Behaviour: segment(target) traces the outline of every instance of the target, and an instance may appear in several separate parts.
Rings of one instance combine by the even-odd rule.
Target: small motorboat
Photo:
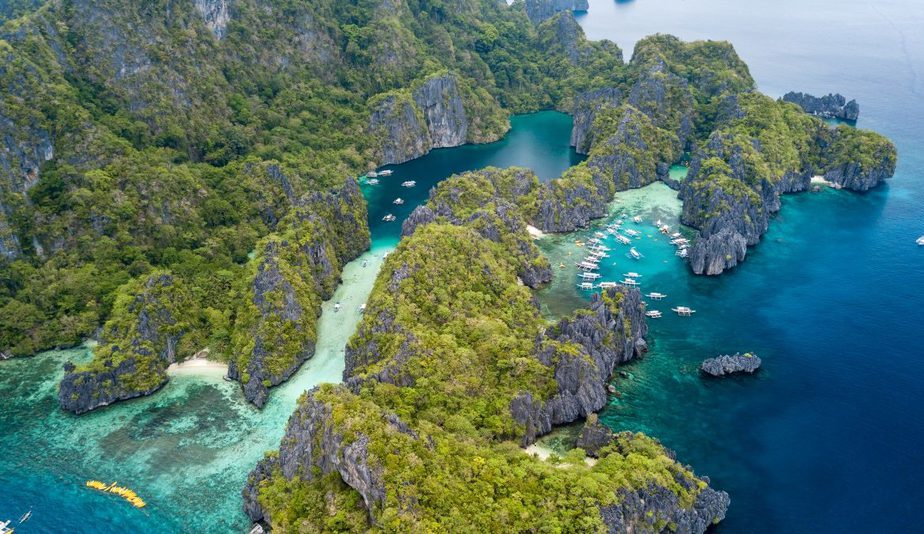
[[[24,515],[20,517],[19,522],[21,524],[27,521],[31,518],[32,512],[32,510],[28,510]]]
[[[416,186],[416,181],[410,180],[408,181],[403,181],[401,185],[402,187],[411,188]]]
[[[339,312],[341,305],[338,301],[336,304],[335,302],[334,309],[333,307],[334,312]]]
[[[374,179],[368,179],[366,183],[369,185],[377,185],[381,182],[377,179],[373,178]]]
[[[393,204],[397,205],[401,205],[405,203],[405,202],[402,198],[398,197],[393,202]]]
[[[924,235],[923,235],[916,239],[916,241],[917,245],[922,246],[924,246]]]
[[[370,171],[366,176],[369,178],[375,178],[379,176],[379,173],[378,173],[374,171]]]
[[[359,308],[359,312],[362,313],[366,310],[366,303],[363,303]]]
[[[391,170],[383,170],[378,172],[378,176],[389,176],[393,174],[393,171]]]
[[[633,222],[638,223],[642,223],[642,219],[640,216],[636,216],[634,217],[633,218]]]
[[[640,252],[638,252],[633,246],[626,255],[631,258],[636,260],[640,260],[643,256]]]
[[[392,214],[388,214],[384,216],[382,220],[386,222],[392,222],[396,220],[396,216]]]

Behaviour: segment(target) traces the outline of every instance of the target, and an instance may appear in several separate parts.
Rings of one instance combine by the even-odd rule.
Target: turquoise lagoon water
[[[629,270],[641,273],[642,292],[666,292],[669,298],[654,307],[665,312],[664,319],[650,321],[652,350],[645,359],[628,367],[630,379],[616,379],[617,391],[601,418],[613,428],[646,431],[677,451],[679,458],[731,494],[732,504],[719,532],[914,532],[924,523],[924,430],[921,335],[924,304],[924,251],[913,243],[923,232],[924,111],[919,70],[924,63],[924,7],[913,1],[794,0],[746,5],[732,0],[659,0],[631,1],[591,0],[591,10],[578,18],[591,38],[610,38],[629,51],[640,36],[660,31],[692,38],[730,39],[749,66],[762,91],[777,96],[791,89],[820,93],[839,91],[861,103],[860,126],[888,134],[899,146],[900,166],[891,183],[865,195],[828,191],[786,197],[764,240],[741,267],[716,279],[690,276],[665,238],[654,231],[653,219],[675,225],[678,203],[670,191],[659,185],[619,195],[612,215],[642,215],[636,246],[646,257],[635,263],[615,241],[606,275],[614,280]],[[580,159],[567,146],[571,121],[557,113],[515,117],[510,135],[496,144],[440,150],[398,167],[378,186],[365,186],[374,242],[367,267],[351,263],[335,300],[344,303],[339,314],[324,310],[319,353],[287,384],[275,390],[262,413],[244,404],[236,387],[216,376],[179,376],[155,396],[116,405],[79,418],[59,412],[53,400],[63,361],[80,351],[45,353],[33,359],[0,363],[0,451],[0,518],[15,518],[32,506],[36,515],[17,532],[232,531],[247,528],[238,497],[247,472],[266,449],[275,448],[299,394],[318,382],[340,380],[343,341],[351,334],[381,258],[398,240],[401,220],[425,197],[430,186],[450,174],[489,165],[525,165],[549,180]],[[554,283],[539,295],[548,316],[564,313],[585,301],[567,261],[582,251],[573,242],[586,234],[550,237],[540,243],[558,266]],[[695,370],[701,359],[720,353],[748,350],[761,354],[765,367],[754,377],[704,381]],[[150,504],[144,511],[81,487],[87,478],[116,480],[137,490]],[[682,320],[668,310],[679,303],[698,310],[694,317]],[[399,187],[403,180],[417,180],[416,189]],[[382,223],[385,213],[395,213],[397,222]],[[407,201],[402,207],[391,204],[398,195]]]
[[[551,179],[580,159],[568,145],[571,117],[551,111],[511,118],[512,129],[505,138],[492,144],[437,150],[420,159],[390,168],[395,172],[378,186],[362,186],[369,201],[373,241],[371,250],[344,268],[343,282],[332,299],[323,306],[316,354],[286,384],[273,389],[267,406],[261,412],[245,403],[237,385],[222,380],[223,371],[190,371],[174,376],[167,386],[153,396],[117,404],[79,417],[62,412],[56,402],[57,383],[63,374],[62,363],[68,359],[80,361],[90,357],[87,349],[47,352],[32,358],[0,362],[0,520],[15,519],[31,508],[33,517],[16,532],[242,532],[250,525],[243,513],[240,493],[248,473],[266,451],[277,447],[299,395],[320,382],[340,382],[343,370],[343,349],[360,318],[359,307],[367,298],[384,256],[397,244],[402,219],[425,199],[431,186],[452,174],[488,166],[530,165],[545,179]],[[137,511],[117,497],[98,493],[83,487],[86,479],[116,481],[135,490],[149,505]],[[380,218],[389,211],[400,218],[394,223],[383,223]],[[402,188],[401,181],[417,180],[416,188]],[[390,201],[400,195],[407,203],[395,207]],[[332,311],[335,302],[342,304],[339,312]]]

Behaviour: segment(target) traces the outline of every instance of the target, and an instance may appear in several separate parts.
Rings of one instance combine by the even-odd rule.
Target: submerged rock
[[[761,365],[761,359],[757,356],[751,353],[740,354],[740,352],[733,355],[724,355],[708,359],[702,362],[701,367],[702,372],[708,375],[716,377],[740,373],[747,374],[751,374],[757,371]]]
[[[847,101],[843,95],[839,94],[831,94],[821,97],[816,97],[807,93],[795,92],[789,92],[782,97],[783,101],[797,104],[807,113],[827,118],[836,118],[851,121],[857,121],[859,114],[859,106],[856,100]]]

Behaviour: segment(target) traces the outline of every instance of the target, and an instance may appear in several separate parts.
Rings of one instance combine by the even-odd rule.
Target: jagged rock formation
[[[476,103],[471,100],[478,97],[473,93],[468,94],[468,102],[456,74],[446,72],[429,76],[410,91],[395,91],[375,97],[371,103],[373,110],[370,118],[369,132],[380,140],[379,157],[380,164],[393,164],[405,162],[425,154],[434,148],[453,147],[469,142],[481,142],[495,139],[505,132],[479,128],[479,124],[465,109],[476,105],[492,107],[491,113],[499,113],[499,108],[492,98],[487,97],[487,102]]]
[[[807,93],[795,92],[789,92],[782,97],[782,101],[793,103],[799,105],[806,113],[827,118],[836,118],[851,121],[857,121],[859,114],[859,106],[855,99],[848,102],[844,96],[839,94],[831,94],[821,97],[816,97]]]
[[[260,408],[265,404],[270,388],[285,381],[314,353],[317,336],[316,325],[322,300],[331,298],[338,282],[343,265],[359,256],[369,245],[369,233],[366,221],[366,209],[360,190],[354,181],[348,179],[340,189],[330,192],[314,192],[303,197],[283,224],[288,229],[267,239],[255,264],[249,291],[249,301],[240,312],[235,327],[234,356],[229,363],[228,377],[241,382],[245,398]]]
[[[150,394],[167,383],[166,367],[187,353],[191,355],[189,347],[193,346],[186,338],[192,328],[186,317],[196,308],[191,294],[167,272],[150,275],[142,284],[131,284],[123,290],[111,320],[106,325],[96,352],[96,359],[88,365],[79,368],[69,362],[65,365],[66,373],[60,384],[58,398],[62,409],[79,414],[119,401]]]
[[[759,357],[751,353],[740,354],[739,352],[733,355],[722,355],[717,357],[704,360],[700,367],[701,371],[706,374],[715,377],[719,377],[728,375],[741,373],[746,374],[752,374],[760,368],[762,362]]]
[[[592,458],[597,458],[601,450],[612,443],[616,434],[607,427],[600,423],[596,414],[591,414],[587,418],[575,443],[575,447],[582,449]]]
[[[525,6],[527,15],[533,23],[538,24],[553,17],[560,12],[567,11],[586,11],[590,8],[588,0],[527,0]]]
[[[638,357],[648,350],[644,339],[647,329],[641,295],[636,289],[618,287],[594,295],[587,310],[581,310],[572,317],[563,319],[546,332],[537,358],[553,370],[558,392],[544,402],[528,393],[520,394],[511,401],[510,408],[513,419],[526,428],[522,440],[524,444],[532,443],[537,437],[550,432],[554,426],[569,423],[588,416],[604,407],[608,399],[607,384],[617,366]]]

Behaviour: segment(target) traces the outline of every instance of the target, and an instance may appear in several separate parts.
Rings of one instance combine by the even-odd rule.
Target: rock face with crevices
[[[569,423],[588,416],[604,407],[608,398],[607,384],[617,365],[639,357],[649,349],[645,340],[647,329],[641,295],[637,289],[619,286],[593,296],[589,307],[559,321],[557,325],[546,332],[537,357],[543,364],[552,368],[557,386],[557,393],[544,401],[526,392],[511,400],[510,408],[513,419],[526,428],[521,442],[525,444],[533,442],[537,437],[550,432],[554,426]],[[574,347],[580,347],[579,353],[574,353]]]
[[[373,100],[369,128],[370,134],[381,140],[378,150],[379,164],[398,164],[421,156],[436,148],[453,147],[469,142],[483,142],[496,139],[507,130],[495,131],[488,125],[483,125],[478,117],[470,117],[467,107],[489,108],[488,114],[500,113],[498,104],[490,96],[464,92],[457,74],[446,72],[430,76],[409,90],[399,90],[376,96]],[[476,98],[484,101],[475,102]]]
[[[798,105],[807,113],[826,118],[834,118],[851,121],[857,121],[859,114],[859,104],[854,100],[849,101],[841,94],[831,94],[821,97],[816,97],[808,93],[794,92],[789,92],[782,97],[782,101],[793,103]]]

